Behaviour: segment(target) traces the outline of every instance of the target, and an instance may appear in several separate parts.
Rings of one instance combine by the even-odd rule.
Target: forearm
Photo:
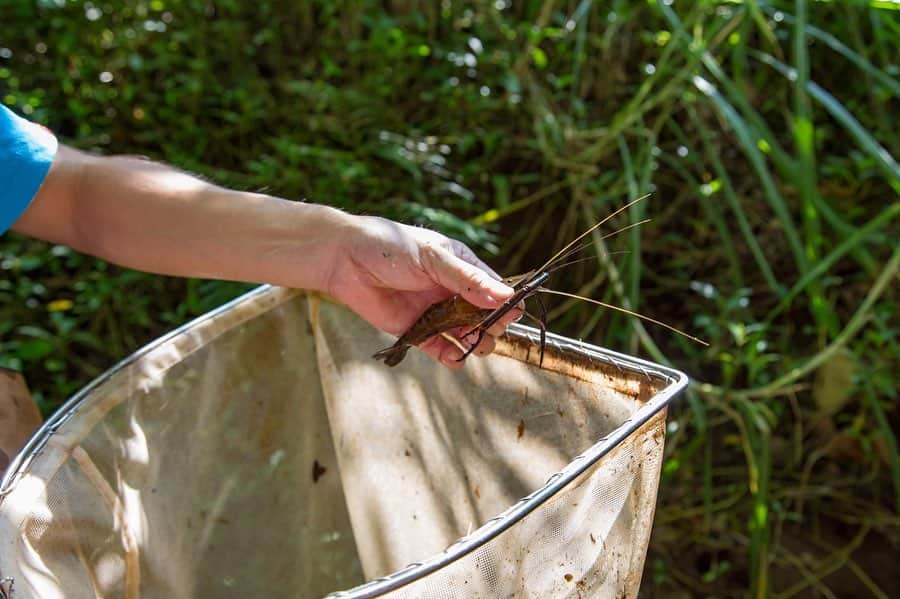
[[[349,216],[325,207],[283,200],[263,195],[226,190],[166,166],[139,158],[121,157],[96,158],[63,147],[31,209],[15,227],[20,230],[132,268],[163,274],[274,283],[288,286],[321,289],[326,283],[323,279],[340,250],[334,246],[345,236],[340,233],[351,225]]]
[[[325,291],[380,329],[400,335],[431,305],[456,293],[480,308],[496,308],[513,293],[467,246],[428,229],[413,227],[375,217],[353,216],[326,207],[223,189],[166,166],[137,158],[122,157],[100,158],[61,147],[35,199],[12,227],[19,232],[74,248],[124,266],[162,274],[248,281]],[[462,351],[437,335],[423,344],[422,349],[452,368],[459,368]],[[486,338],[480,348],[488,354],[494,346],[492,338]]]
[[[82,224],[79,238],[87,242],[96,239],[95,246],[84,250],[136,269],[174,275],[274,283],[298,287],[321,288],[318,274],[335,254],[331,247],[341,237],[336,233],[343,223],[343,215],[326,207],[297,203],[262,195],[222,189],[185,174],[154,163],[128,158],[113,158],[99,161],[85,173],[81,186],[81,213],[76,220]]]

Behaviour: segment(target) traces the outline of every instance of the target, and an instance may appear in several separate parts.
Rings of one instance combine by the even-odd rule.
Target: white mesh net
[[[617,597],[637,594],[653,515],[663,444],[665,403],[685,384],[679,373],[557,339],[538,370],[534,342],[522,326],[499,342],[497,353],[453,373],[414,352],[393,370],[369,357],[392,341],[341,307],[295,292],[265,287],[163,339],[113,369],[53,417],[6,473],[0,493],[0,570],[7,594],[17,598],[320,597],[332,592],[341,597]]]

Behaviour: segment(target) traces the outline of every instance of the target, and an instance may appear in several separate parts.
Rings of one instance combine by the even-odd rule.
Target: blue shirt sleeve
[[[42,127],[19,117],[4,106],[0,105],[0,235],[9,229],[28,206],[40,187],[48,171],[57,151],[57,140],[49,131]]]

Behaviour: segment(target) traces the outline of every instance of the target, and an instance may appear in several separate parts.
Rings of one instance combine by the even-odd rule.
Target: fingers
[[[463,355],[461,351],[448,341],[440,337],[434,337],[417,347],[443,365],[453,370],[459,370],[465,363],[457,360]]]
[[[524,302],[521,302],[518,306],[508,311],[500,320],[489,329],[489,334],[497,337],[504,334],[508,325],[521,319],[524,311]]]
[[[465,244],[456,240],[448,239],[449,243],[449,251],[454,255],[466,262],[480,269],[485,271],[493,278],[497,280],[502,280],[501,276],[485,263]]]
[[[454,293],[460,294],[464,299],[477,306],[485,308],[495,308],[514,293],[513,289],[494,277],[495,273],[482,263],[468,249],[469,256],[482,266],[477,266],[446,249],[437,245],[425,244],[420,248],[421,264],[424,271],[438,284]]]
[[[455,344],[440,336],[435,336],[419,346],[420,349],[445,366],[453,370],[457,370],[463,367],[466,361],[459,361],[464,352]],[[469,357],[473,356],[484,357],[492,353],[495,348],[496,343],[495,338],[491,335],[486,335]],[[466,341],[461,341],[462,347],[471,347],[470,343]],[[471,340],[473,343],[476,337],[474,335]]]

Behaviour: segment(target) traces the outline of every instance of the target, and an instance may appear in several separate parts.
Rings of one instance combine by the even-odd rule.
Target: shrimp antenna
[[[563,253],[547,263],[548,264],[543,265],[551,271],[556,270],[557,267],[549,268],[554,261],[560,260],[564,260],[577,253],[593,245],[593,241],[589,240],[576,247],[570,248]],[[652,219],[648,218],[634,223],[632,223],[612,232],[605,234],[600,238],[604,240],[619,234],[625,231],[642,225],[652,221]]]
[[[596,256],[589,256],[585,257],[573,259],[553,266],[547,269],[548,272],[554,272],[562,268],[583,262],[596,260]],[[611,256],[616,255],[629,254],[630,250],[620,250],[607,253]]]
[[[595,299],[581,296],[561,291],[554,290],[541,287],[537,290],[544,293],[555,294],[585,301],[596,304],[603,307],[616,310],[666,328],[704,346],[709,346],[708,343],[702,340],[672,326],[652,318],[621,307],[605,303]]]
[[[536,273],[544,270],[554,262],[558,258],[575,245],[582,239],[615,216],[619,214],[633,205],[647,198],[651,195],[649,193],[630,202],[611,213],[570,242],[543,264],[540,268],[536,269]]]

